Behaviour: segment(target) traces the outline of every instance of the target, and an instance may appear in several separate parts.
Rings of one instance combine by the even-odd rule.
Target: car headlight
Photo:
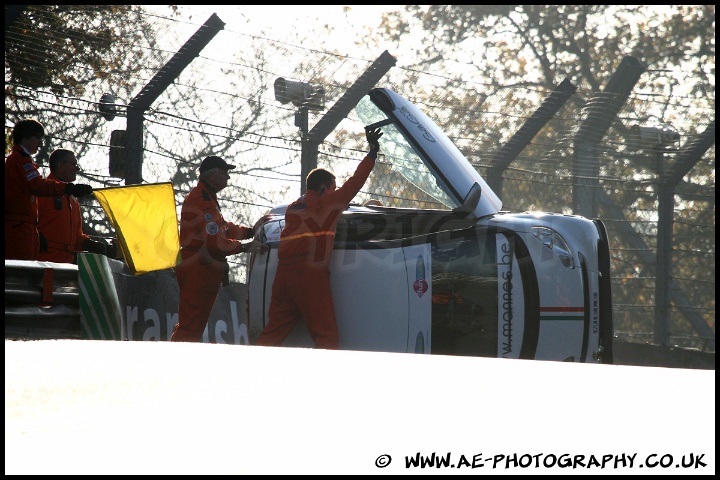
[[[575,267],[573,254],[564,239],[555,231],[546,227],[530,227],[534,237],[540,241],[545,247],[551,250],[553,254],[557,255],[563,266],[572,269]]]

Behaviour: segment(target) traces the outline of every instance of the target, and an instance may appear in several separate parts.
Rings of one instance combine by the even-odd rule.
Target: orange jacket
[[[287,207],[285,215],[285,225],[281,233],[278,257],[283,263],[292,263],[296,261],[322,262],[328,266],[330,261],[337,223],[342,213],[365,183],[375,165],[375,159],[368,155],[361,161],[353,175],[339,188],[334,191],[321,195],[317,192],[309,190],[301,197]]]
[[[48,242],[48,252],[39,252],[39,260],[56,262],[75,263],[76,253],[84,250],[83,245],[86,240],[92,239],[82,232],[82,213],[80,203],[76,197],[71,195],[64,195],[55,197],[43,197],[38,200],[39,214],[38,229]],[[51,180],[59,180],[52,172],[47,178]]]
[[[38,234],[37,230],[38,214],[38,206],[37,197],[50,197],[63,195],[67,183],[43,177],[29,154],[20,145],[15,145],[11,153],[5,160],[5,222],[6,258],[36,260],[38,252]]]
[[[199,254],[200,264],[206,265],[216,261],[224,263],[226,256],[243,252],[243,246],[240,240],[252,238],[252,231],[250,227],[236,225],[223,219],[217,200],[217,196],[207,187],[203,181],[199,181],[196,187],[194,187],[183,202],[180,219],[180,241],[182,260],[185,261]]]

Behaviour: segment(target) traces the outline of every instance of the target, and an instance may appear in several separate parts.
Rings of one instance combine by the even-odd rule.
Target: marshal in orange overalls
[[[180,289],[180,296],[178,314],[179,321],[172,331],[171,342],[198,342],[206,327],[221,285],[227,264],[226,257],[243,251],[243,245],[240,240],[252,238],[252,228],[236,225],[223,219],[215,194],[201,179],[186,198],[181,208],[180,227],[181,261],[175,268],[177,281]]]
[[[342,213],[364,184],[374,167],[376,152],[371,152],[361,162],[352,176],[339,189],[322,194],[308,189],[305,195],[288,206],[285,215],[285,225],[281,233],[278,253],[279,263],[272,289],[272,296],[268,314],[269,320],[258,338],[256,345],[279,347],[300,320],[304,319],[316,348],[335,349],[339,348],[339,336],[331,289],[329,265],[333,249],[336,226]]]
[[[21,145],[14,145],[11,153],[5,160],[5,259],[37,260],[39,252],[38,213],[38,204],[37,197],[64,196],[67,183],[48,178],[42,176],[32,158]]]
[[[48,248],[47,252],[39,252],[39,260],[66,263],[76,263],[76,253],[84,250],[83,245],[87,242],[92,242],[91,238],[82,231],[82,213],[79,200],[74,195],[62,195],[54,197],[43,197],[39,199],[39,215],[38,230],[47,238]],[[60,181],[52,172],[47,179]]]

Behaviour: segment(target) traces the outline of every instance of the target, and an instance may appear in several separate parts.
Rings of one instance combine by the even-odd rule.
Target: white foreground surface
[[[590,474],[715,474],[715,371],[384,353],[159,342],[122,342],[77,340],[5,341],[5,474]],[[433,457],[450,458],[447,466],[407,466],[406,457]],[[680,466],[699,459],[699,468]]]

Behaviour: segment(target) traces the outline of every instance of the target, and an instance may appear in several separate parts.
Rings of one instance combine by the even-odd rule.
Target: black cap
[[[217,156],[207,156],[201,163],[199,170],[201,174],[212,169],[217,168],[221,168],[226,170],[230,170],[236,168],[235,166],[227,163],[221,158]]]

